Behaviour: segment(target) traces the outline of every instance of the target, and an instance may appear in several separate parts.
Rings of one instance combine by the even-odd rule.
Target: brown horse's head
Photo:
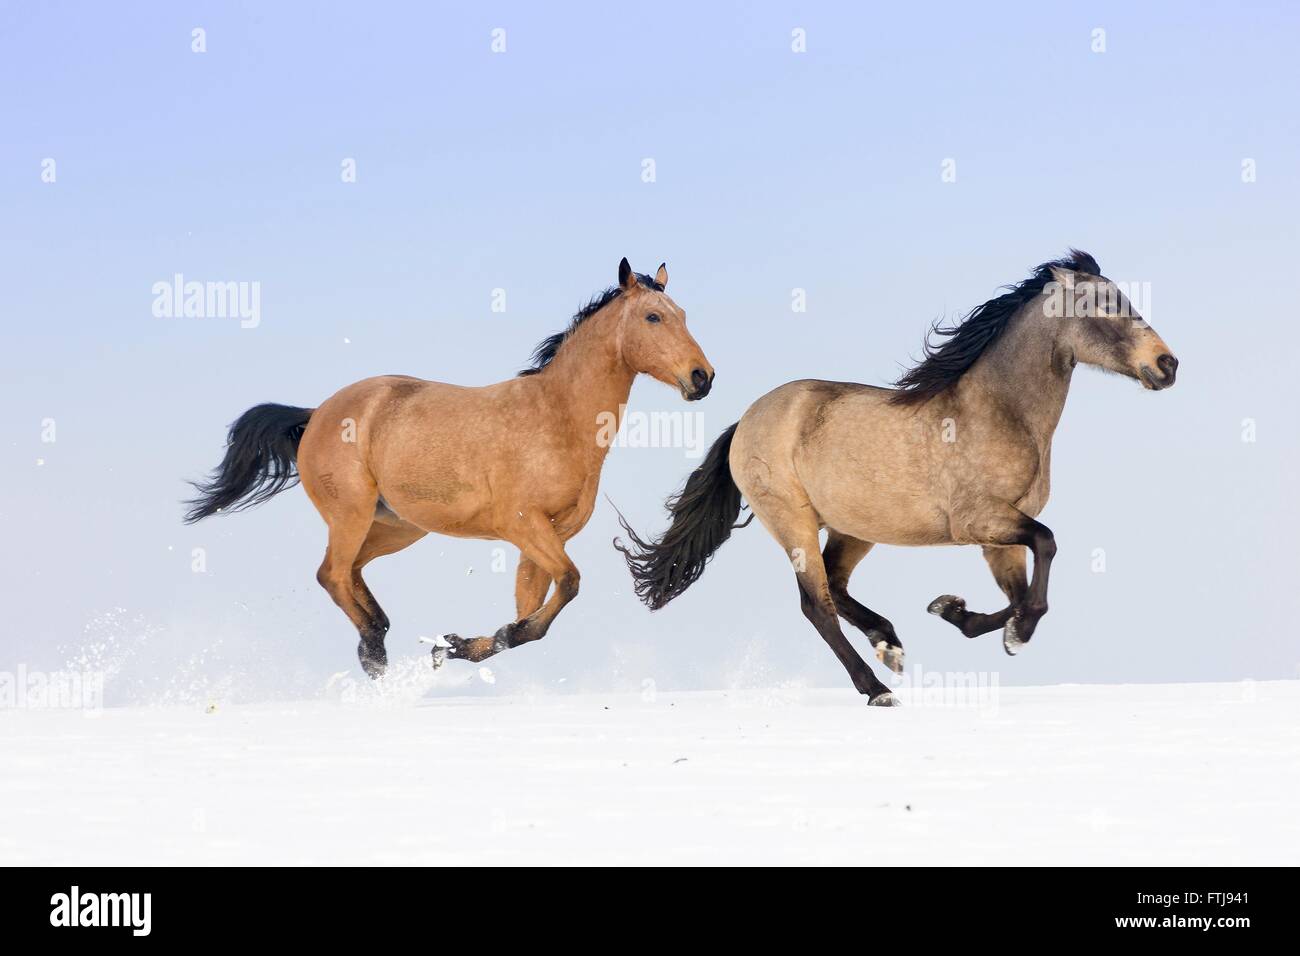
[[[1063,320],[1062,344],[1068,347],[1074,360],[1097,366],[1136,379],[1147,389],[1157,391],[1173,386],[1179,362],[1166,343],[1135,309],[1127,296],[1110,280],[1101,276],[1054,266],[1051,271],[1061,297],[1062,309],[1058,314]]]
[[[618,301],[622,357],[634,371],[646,374],[678,389],[687,401],[699,400],[709,393],[714,377],[714,369],[687,328],[685,313],[666,293],[667,277],[666,265],[661,264],[652,282],[638,278],[625,258],[620,262],[618,278],[621,295]]]

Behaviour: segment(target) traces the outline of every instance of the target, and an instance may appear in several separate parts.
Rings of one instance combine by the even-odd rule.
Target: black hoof
[[[367,642],[363,640],[359,643],[357,651],[361,667],[368,677],[376,680],[382,677],[386,671],[387,663],[386,650],[382,642]]]
[[[942,595],[931,602],[927,607],[928,613],[934,614],[951,623],[960,626],[966,614],[966,603],[963,598],[953,595]]]
[[[432,642],[434,646],[431,651],[432,665],[435,670],[443,666],[447,660],[461,657],[464,643],[462,638],[455,634],[438,635]]]

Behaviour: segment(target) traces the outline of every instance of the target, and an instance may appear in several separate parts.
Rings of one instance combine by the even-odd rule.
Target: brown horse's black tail
[[[657,540],[643,541],[620,515],[620,522],[631,540],[631,546],[625,546],[616,538],[614,544],[624,555],[634,580],[636,594],[651,610],[657,610],[682,593],[702,575],[709,560],[735,528],[745,526],[734,524],[741,510],[742,495],[731,475],[728,458],[737,424],[732,424],[714,443],[702,464],[689,476],[682,491],[667,501],[667,508],[672,518],[671,527]]]
[[[265,501],[298,481],[296,460],[299,443],[314,410],[276,404],[262,404],[249,409],[230,427],[227,446],[222,462],[214,471],[209,480],[192,483],[199,493],[186,503],[191,506],[184,519],[187,524],[220,512],[239,511]]]

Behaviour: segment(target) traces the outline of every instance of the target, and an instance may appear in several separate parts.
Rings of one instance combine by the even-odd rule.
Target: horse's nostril
[[[711,382],[711,376],[702,369],[697,368],[692,371],[691,377],[693,386],[698,390],[707,388]]]
[[[1164,353],[1157,360],[1157,365],[1167,379],[1173,379],[1179,364],[1177,359],[1172,354]]]

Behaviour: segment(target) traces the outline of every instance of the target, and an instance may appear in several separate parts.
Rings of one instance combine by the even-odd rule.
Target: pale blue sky
[[[186,528],[179,524],[184,484],[218,460],[226,424],[259,400],[312,406],[352,380],[392,371],[476,385],[505,377],[628,257],[642,271],[668,260],[672,291],[719,374],[714,394],[700,407],[710,439],[767,389],[799,376],[887,382],[915,352],[927,322],[967,310],[1071,245],[1091,251],[1112,279],[1151,283],[1151,321],[1182,359],[1178,388],[1157,396],[1096,372],[1079,374],[1054,449],[1053,499],[1042,518],[1058,535],[1050,614],[1026,654],[1009,663],[994,636],[970,642],[923,611],[931,597],[950,591],[989,611],[1000,598],[976,549],[878,550],[853,578],[860,599],[893,620],[912,659],[935,671],[997,670],[1003,683],[1296,677],[1300,650],[1288,605],[1297,565],[1294,300],[1300,148],[1295,116],[1300,15],[1292,3],[883,5],[661,3],[620,13],[603,4],[85,3],[6,3],[0,13],[0,295],[6,342],[0,361],[4,466],[0,511],[5,608],[0,667],[55,665],[95,627],[136,648],[123,674],[155,685],[193,657],[199,681],[230,673],[240,688],[315,687],[331,672],[356,667],[352,629],[314,581],[325,529],[299,489],[252,513]],[[840,666],[804,620],[780,549],[756,526],[734,537],[691,593],[653,617],[635,602],[611,539],[618,527],[605,503],[570,550],[584,573],[583,592],[541,645],[495,658],[496,692],[557,685],[696,687],[793,679],[847,687]],[[417,634],[488,633],[513,615],[512,574],[490,572],[491,544],[429,539],[367,572],[393,623],[391,654],[415,653]],[[642,529],[659,528],[662,501],[692,466],[679,449],[616,449],[602,487]],[[195,279],[261,282],[262,323],[154,318],[150,286],[178,272]],[[646,381],[633,390],[633,409],[683,409],[674,391]],[[790,313],[793,287],[807,289],[808,313]],[[207,574],[190,572],[192,548],[207,549]],[[340,162],[356,158],[358,182],[340,182]],[[191,53],[192,28],[206,29],[207,53]],[[807,30],[807,53],[790,51],[792,29]],[[507,313],[489,311],[495,287],[507,290]],[[506,29],[507,53],[489,51],[495,27]],[[1091,571],[1093,548],[1106,549],[1107,572]],[[642,159],[655,159],[657,182],[641,182]],[[957,182],[940,182],[944,159],[956,160]],[[1242,159],[1255,160],[1258,181],[1242,183]],[[43,159],[56,160],[57,182],[41,182]],[[56,421],[57,442],[42,443],[42,420]],[[1256,421],[1257,442],[1240,440],[1245,418]],[[1106,29],[1106,52],[1091,52],[1096,27]]]

